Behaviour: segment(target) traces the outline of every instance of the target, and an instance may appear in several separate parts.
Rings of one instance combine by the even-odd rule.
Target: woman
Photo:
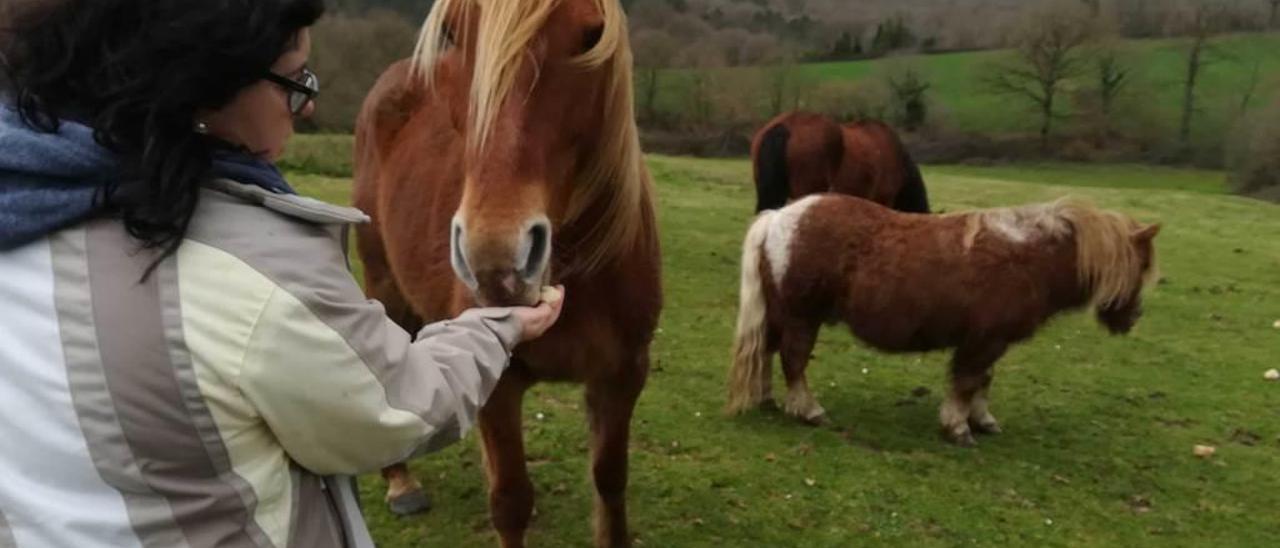
[[[517,344],[544,333],[559,316],[559,301],[534,308],[476,310],[425,329],[415,340],[390,321],[379,304],[366,301],[347,270],[341,240],[347,224],[364,220],[362,213],[297,197],[271,163],[282,154],[296,119],[313,113],[318,80],[307,68],[310,26],[323,14],[322,0],[60,0],[21,3],[0,36],[6,83],[0,116],[0,351],[0,546],[192,546],[370,546],[349,482],[329,477],[366,472],[451,443],[469,429]]]

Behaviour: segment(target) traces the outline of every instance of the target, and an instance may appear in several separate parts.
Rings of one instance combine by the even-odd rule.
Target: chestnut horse
[[[645,167],[633,115],[632,60],[625,16],[617,0],[437,0],[424,26],[415,57],[387,69],[368,96],[357,124],[355,203],[374,219],[357,233],[368,295],[385,303],[395,320],[409,330],[451,317],[472,306],[532,305],[544,285],[565,284],[568,296],[560,321],[545,337],[516,348],[511,365],[481,411],[479,422],[487,470],[491,519],[503,546],[522,546],[535,499],[523,448],[521,406],[523,394],[537,381],[584,383],[596,494],[595,542],[602,547],[628,545],[625,502],[630,421],[649,370],[649,349],[661,308],[660,259],[651,183]],[[383,471],[389,482],[388,501],[422,494],[403,464]]]
[[[855,337],[881,351],[896,353],[955,349],[950,368],[951,388],[940,414],[944,434],[959,445],[973,445],[972,429],[985,434],[1000,431],[988,405],[994,365],[1011,345],[1031,338],[1048,319],[1062,312],[1093,306],[1100,322],[1114,334],[1127,334],[1141,315],[1141,294],[1154,275],[1154,240],[1160,225],[1142,226],[1125,216],[1071,201],[939,216],[900,213],[865,200],[832,193],[806,197],[782,209],[762,213],[751,227],[744,242],[739,315],[729,387],[728,412],[737,413],[771,399],[771,359],[779,352],[788,389],[784,411],[811,423],[823,423],[825,412],[808,390],[805,370],[822,323],[847,323]]]
[[[753,141],[752,152],[757,193],[757,212],[783,207],[788,201],[819,192],[835,192],[864,198],[904,212],[928,213],[930,209],[927,193],[920,170],[892,128],[882,122],[871,120],[856,121],[842,126],[824,115],[798,111],[777,116],[758,131]]]

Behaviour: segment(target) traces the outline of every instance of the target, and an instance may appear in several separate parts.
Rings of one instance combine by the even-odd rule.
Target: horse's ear
[[[1156,223],[1142,228],[1134,233],[1133,233],[1132,238],[1136,241],[1153,241],[1155,237],[1159,234],[1162,228],[1162,224]]]

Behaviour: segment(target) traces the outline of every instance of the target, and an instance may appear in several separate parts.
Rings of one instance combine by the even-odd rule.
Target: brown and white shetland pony
[[[841,125],[825,115],[795,110],[778,116],[757,131],[752,144],[753,167],[757,191],[757,212],[780,208],[792,200],[816,193],[835,192],[863,198],[905,212],[930,213],[927,191],[920,170],[893,129],[878,120],[863,120]]]
[[[538,381],[585,383],[596,499],[596,545],[628,545],[625,500],[630,420],[649,371],[649,348],[661,308],[660,260],[651,184],[645,169],[633,115],[632,60],[625,16],[617,0],[437,0],[424,26],[415,57],[387,69],[367,98],[358,122],[355,203],[374,218],[357,236],[369,295],[383,302],[406,330],[454,316],[470,306],[533,305],[543,284],[565,284],[568,294],[560,321],[545,337],[517,348],[511,365],[482,410],[479,421],[489,481],[491,520],[504,546],[523,546],[535,496],[526,466],[522,435],[521,398]],[[386,470],[390,503],[422,492],[403,464]]]
[[[1154,240],[1161,225],[1142,226],[1126,216],[1070,201],[939,216],[903,214],[861,199],[833,194],[809,196],[783,209],[762,213],[748,230],[743,249],[740,304],[727,410],[734,414],[771,400],[771,355],[779,352],[789,392],[782,408],[789,414],[813,423],[823,423],[826,414],[808,389],[805,373],[821,324],[846,323],[857,338],[880,351],[899,353],[955,349],[950,368],[951,389],[939,413],[944,434],[961,446],[975,443],[971,432],[996,433],[1000,428],[988,405],[994,365],[1012,344],[1029,339],[1048,320],[1061,312],[1093,306],[1100,322],[1114,334],[1127,334],[1140,317],[1142,291],[1154,274]]]

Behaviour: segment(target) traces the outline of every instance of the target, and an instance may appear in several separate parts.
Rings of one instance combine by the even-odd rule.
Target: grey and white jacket
[[[520,326],[507,310],[473,310],[454,320],[430,325],[415,338],[390,321],[380,304],[366,299],[348,271],[342,238],[347,224],[365,219],[361,212],[222,180],[204,191],[185,242],[143,282],[143,272],[156,255],[140,250],[118,221],[94,219],[0,254],[0,548],[58,547],[363,547],[372,545],[346,476],[363,473],[454,442],[470,428],[518,343]]]

